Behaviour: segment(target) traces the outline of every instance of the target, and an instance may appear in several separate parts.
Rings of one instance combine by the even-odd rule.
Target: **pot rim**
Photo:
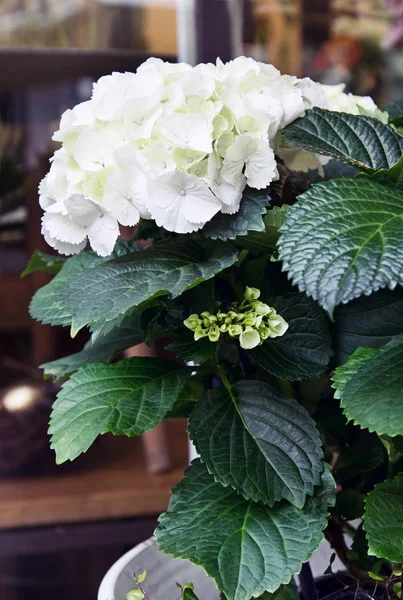
[[[97,599],[100,600],[115,600],[115,591],[116,583],[123,569],[128,565],[130,561],[138,555],[144,550],[155,543],[156,539],[154,536],[137,545],[122,556],[113,564],[107,572],[102,580],[100,587],[99,587]]]

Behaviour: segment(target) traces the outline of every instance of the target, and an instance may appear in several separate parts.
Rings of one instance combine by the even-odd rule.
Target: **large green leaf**
[[[332,335],[336,352],[337,364],[342,364],[346,362],[351,354],[360,346],[379,348],[388,342],[395,336],[403,332],[403,289],[399,287],[392,292],[388,290],[381,290],[368,297],[364,296],[344,305],[338,307],[335,312],[335,323],[332,329]]]
[[[45,324],[60,325],[71,325],[72,316],[71,312],[68,308],[61,294],[62,288],[68,280],[73,278],[83,271],[88,272],[88,270],[101,264],[105,260],[92,252],[81,252],[80,254],[73,256],[65,261],[58,274],[53,278],[51,282],[38,290],[35,294],[30,305],[30,315],[35,319]]]
[[[307,560],[323,538],[322,531],[326,525],[328,504],[334,488],[334,482],[327,471],[324,480],[323,487],[318,488],[314,498],[309,497],[302,511],[287,502],[278,503],[271,507],[245,499],[230,488],[221,486],[208,472],[205,466],[198,461],[194,461],[180,484],[174,488],[168,511],[159,518],[160,524],[156,531],[160,549],[177,557],[189,559],[195,564],[202,565],[208,575],[214,577],[218,586],[230,600],[249,600],[268,591],[273,592],[281,585],[289,582],[293,574],[299,571],[303,562]]]
[[[352,115],[345,113],[329,111],[318,108],[314,108],[307,111],[305,116],[295,121],[284,129],[284,136],[288,144],[296,148],[329,156],[347,162],[355,167],[366,171],[390,168],[399,160],[403,152],[403,138],[391,127],[384,124],[379,120],[360,115]]]
[[[365,502],[364,518],[363,525],[369,545],[369,554],[386,559],[401,565],[403,561],[403,474],[399,474],[397,477],[379,484],[369,493]]]
[[[387,453],[385,447],[377,435],[362,431],[360,436],[350,445],[341,451],[333,468],[333,473],[337,481],[340,482],[360,476],[363,473],[373,470],[382,464],[387,458]]]
[[[234,214],[227,214],[219,213],[210,221],[205,225],[202,231],[204,235],[210,238],[223,240],[234,239],[238,236],[246,235],[248,231],[264,231],[265,225],[262,217],[265,213],[270,203],[270,196],[267,190],[256,190],[249,188],[245,188],[239,210]]]
[[[185,332],[181,331],[179,337],[173,342],[166,347],[166,349],[176,354],[177,357],[185,361],[193,361],[200,364],[209,360],[215,356],[217,349],[217,345],[209,340],[208,338],[202,338],[195,342],[193,335],[187,331]]]
[[[239,381],[232,388],[232,397],[225,387],[213,389],[203,397],[191,415],[189,422],[189,434],[208,469],[222,485],[235,487],[247,499],[264,502],[271,506],[280,499],[286,499],[296,506],[302,508],[308,495],[312,495],[315,486],[320,484],[320,476],[323,470],[321,440],[314,422],[305,409],[294,400],[283,395],[267,384],[259,381]]]
[[[237,258],[237,252],[230,244],[201,238],[184,237],[133,253],[108,262],[65,282],[61,294],[61,298],[73,316],[72,329],[74,333],[87,324],[114,319],[131,308],[162,295],[178,296],[188,289],[211,277],[234,263]]]
[[[179,363],[153,358],[133,358],[110,365],[103,363],[91,363],[78,370],[63,386],[53,407],[49,431],[52,435],[51,446],[55,450],[58,463],[74,459],[89,448],[98,435],[108,432],[118,435],[136,436],[153,428],[172,408],[184,383],[190,374],[190,370]]]
[[[89,363],[101,361],[108,362],[120,352],[143,341],[145,335],[141,325],[141,313],[134,313],[125,317],[120,324],[104,336],[99,336],[93,341],[89,341],[82,351],[41,365],[45,372],[45,375],[57,378],[65,377],[83,366]]]
[[[346,364],[336,370],[333,380],[333,385],[336,389],[336,397],[340,398],[340,404],[347,418],[362,428],[366,428],[380,435],[384,434],[392,436],[403,435],[403,334],[394,338],[380,350],[369,348],[360,348],[355,351]]]
[[[285,296],[273,298],[268,301],[286,321],[289,325],[289,329],[283,336],[272,339],[268,339],[261,345],[249,352],[250,357],[263,368],[279,378],[294,380],[302,380],[315,378],[323,374],[326,369],[332,354],[329,332],[325,315],[318,305],[304,294],[290,294]]]
[[[400,192],[364,178],[345,178],[317,184],[300,196],[297,202],[289,212],[286,221],[281,229],[280,248],[280,257],[283,261],[283,268],[298,287],[316,300],[331,314],[337,305],[385,287],[395,287],[397,283],[403,283],[403,202]]]
[[[251,231],[246,235],[241,236],[237,238],[236,243],[240,246],[253,252],[257,252],[272,253],[276,247],[279,236],[279,229],[284,222],[288,211],[292,207],[286,204],[280,207],[276,206],[268,210],[264,218],[264,231]]]
[[[122,256],[135,249],[135,244],[130,241],[118,240],[112,254],[106,258],[98,256],[95,252],[82,252],[67,259],[59,259],[38,253],[34,254],[24,274],[40,268],[43,270],[46,264],[48,272],[57,270],[57,274],[50,283],[38,290],[31,301],[30,309],[30,313],[32,317],[46,324],[59,325],[71,325],[72,319],[71,311],[68,310],[67,305],[62,296],[62,290],[67,281],[76,277],[82,272],[91,269],[115,258]],[[57,262],[62,260],[63,264]]]
[[[65,261],[65,259],[59,256],[51,255],[47,255],[39,251],[35,251],[29,260],[26,268],[21,274],[22,278],[34,272],[39,271],[46,272],[50,274],[55,275],[59,272]]]

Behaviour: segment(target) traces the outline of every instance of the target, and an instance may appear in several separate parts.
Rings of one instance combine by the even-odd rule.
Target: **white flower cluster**
[[[200,229],[218,212],[233,214],[238,211],[245,185],[262,190],[278,177],[275,155],[278,143],[278,132],[313,106],[332,109],[345,95],[339,90],[333,92],[310,80],[283,75],[273,66],[242,57],[225,64],[200,64],[193,68],[185,64],[170,64],[157,59],[149,59],[135,73],[116,73],[101,78],[94,86],[92,98],[63,114],[59,129],[52,138],[63,145],[53,156],[49,173],[40,184],[40,204],[43,209],[42,232],[49,245],[66,255],[80,252],[88,242],[99,255],[106,256],[112,252],[119,233],[119,225],[134,226],[141,218],[152,218],[160,226],[169,231],[185,233]]]

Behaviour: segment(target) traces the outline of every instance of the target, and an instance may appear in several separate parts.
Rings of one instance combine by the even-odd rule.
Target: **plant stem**
[[[233,393],[231,384],[228,379],[225,371],[222,365],[218,364],[217,367],[218,374],[223,384],[226,388],[231,398],[235,404],[236,406],[236,401],[235,397]]]
[[[358,568],[355,564],[349,557],[349,549],[344,538],[343,531],[343,527],[336,520],[334,516],[331,516],[328,522],[328,525],[325,531],[325,536],[329,543],[348,570],[351,575],[361,581],[368,581],[368,574],[364,571]]]
[[[318,600],[318,594],[312,572],[309,562],[303,564],[299,577],[301,588],[302,593],[305,600]]]

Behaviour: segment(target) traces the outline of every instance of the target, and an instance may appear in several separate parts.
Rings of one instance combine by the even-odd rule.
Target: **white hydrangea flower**
[[[244,170],[247,182],[252,187],[258,189],[266,188],[272,181],[278,179],[277,163],[272,149],[267,143],[262,140],[257,140],[246,135],[240,135],[232,146],[229,147],[226,153],[221,174],[224,179],[233,185],[236,185]]]
[[[91,247],[102,256],[111,253],[119,232],[119,225],[133,226],[142,218],[153,218],[158,225],[179,234],[199,230],[219,212],[233,214],[239,210],[245,185],[259,190],[268,187],[278,176],[275,153],[295,170],[320,169],[326,159],[279,146],[282,128],[314,106],[358,114],[377,110],[372,100],[345,94],[341,86],[323,86],[310,80],[283,75],[273,66],[257,62],[251,58],[240,57],[228,63],[202,64],[192,67],[183,63],[173,64],[150,58],[133,73],[115,73],[101,78],[94,86],[91,99],[65,112],[53,139],[63,145],[52,157],[49,173],[39,186],[39,202],[44,211],[42,230],[47,242],[61,253],[70,254],[81,251],[89,240]]]
[[[170,231],[174,231],[178,233],[187,233],[198,230],[214,216],[221,208],[221,204],[203,180],[184,171],[178,171],[158,178],[149,182],[148,188],[150,193],[151,213],[157,224]]]
[[[101,256],[107,256],[112,252],[119,234],[118,221],[107,211],[87,198],[76,193],[62,202],[56,202],[48,207],[42,219],[42,232],[49,244],[63,254],[72,254],[80,252],[85,246],[88,239],[92,248]]]
[[[221,212],[225,214],[233,214],[238,211],[246,183],[246,177],[242,174],[237,179],[234,185],[225,180],[221,175],[222,160],[220,156],[214,153],[208,157],[208,184],[213,193],[220,201],[222,205]]]

